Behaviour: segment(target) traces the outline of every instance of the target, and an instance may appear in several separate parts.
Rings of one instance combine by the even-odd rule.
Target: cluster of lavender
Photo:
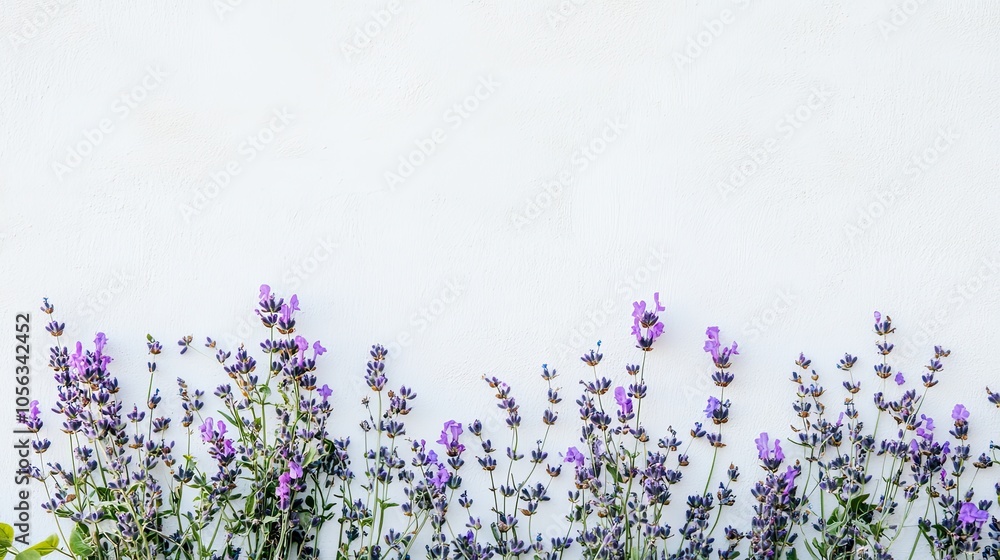
[[[798,421],[790,442],[802,449],[802,460],[787,468],[783,476],[775,475],[785,456],[778,449],[774,458],[761,451],[762,464],[771,474],[753,492],[761,502],[754,520],[753,555],[765,558],[777,557],[784,551],[793,556],[796,551],[788,547],[802,534],[802,549],[815,559],[876,558],[913,558],[916,553],[934,558],[997,557],[998,545],[984,543],[982,528],[990,519],[991,500],[975,501],[972,483],[978,471],[992,467],[994,447],[973,459],[968,441],[970,413],[963,404],[955,405],[950,416],[954,427],[942,435],[933,418],[921,413],[929,390],[939,383],[938,377],[950,352],[937,345],[917,384],[907,381],[908,375],[894,368],[889,359],[895,347],[888,339],[895,331],[890,317],[874,313],[877,360],[873,367],[875,387],[871,395],[874,417],[873,428],[869,431],[860,407],[864,381],[853,373],[858,358],[847,353],[836,366],[847,378],[841,383],[846,393],[842,409],[833,420],[822,398],[826,392],[810,359],[800,354],[790,380],[797,386],[793,410]],[[971,480],[962,477],[973,469]]]
[[[70,451],[65,459],[32,466],[29,475],[43,483],[47,499],[42,505],[45,510],[74,524],[69,538],[60,526],[62,541],[68,543],[75,557],[154,558],[165,551],[173,555],[180,545],[166,526],[167,511],[163,508],[164,492],[173,493],[173,481],[167,473],[180,471],[182,467],[173,453],[175,442],[165,437],[172,420],[156,414],[161,400],[159,392],[150,390],[141,411],[136,405],[127,411],[118,397],[120,383],[108,370],[113,359],[104,352],[108,338],[102,333],[98,333],[91,348],[85,349],[79,341],[72,352],[60,343],[66,325],[52,318],[54,307],[45,299],[41,310],[51,318],[45,328],[57,341],[50,351],[49,366],[53,369],[57,387],[57,398],[51,410],[62,419],[60,429],[67,437]],[[42,436],[43,420],[36,400],[20,419],[28,431],[36,434],[32,450],[41,457],[49,451],[52,442]],[[150,381],[156,369],[156,357],[163,347],[150,336],[146,344],[151,359],[147,365]]]
[[[652,306],[643,301],[634,302],[632,331],[642,361],[624,366],[624,384],[618,385],[597,371],[603,359],[600,342],[580,359],[592,371],[581,383],[582,393],[576,401],[580,422],[580,443],[559,454],[561,461],[547,461],[546,441],[559,416],[554,408],[562,399],[553,383],[558,373],[543,364],[542,377],[546,384],[548,405],[540,418],[545,430],[527,455],[520,447],[522,423],[517,402],[507,384],[494,377],[485,379],[494,392],[511,439],[500,459],[492,441],[485,433],[480,419],[467,426],[483,451],[477,458],[480,468],[488,474],[492,501],[490,531],[480,536],[481,520],[470,516],[467,533],[454,541],[455,558],[507,558],[528,557],[551,560],[563,557],[597,559],[654,559],[735,558],[743,532],[728,526],[723,532],[727,544],[717,550],[715,533],[724,507],[735,505],[733,484],[740,472],[731,464],[715,492],[710,491],[719,450],[724,447],[721,428],[729,419],[730,401],[725,398],[725,390],[735,379],[730,369],[732,356],[738,355],[736,342],[727,348],[720,342],[718,327],[708,328],[705,348],[717,369],[712,378],[720,390],[719,397],[710,397],[705,415],[713,427],[710,433],[700,421],[691,430],[691,441],[684,445],[672,427],[655,444],[641,420],[643,404],[649,393],[645,380],[647,358],[665,327],[658,314],[665,310],[655,293]],[[694,440],[705,439],[714,452],[703,491],[687,498],[683,524],[675,530],[667,523],[674,486],[680,482],[689,463],[688,450]],[[568,494],[570,509],[563,532],[545,535],[531,527],[542,503],[551,501],[549,487],[565,466],[572,469],[572,488]]]
[[[500,455],[488,433],[490,424],[477,419],[467,426],[470,435],[475,438],[481,453],[476,455],[476,462],[489,479],[489,516],[486,531],[481,517],[473,511],[474,497],[464,490],[458,503],[464,508],[465,530],[452,531],[456,536],[446,546],[443,533],[440,547],[429,551],[428,558],[445,559],[450,551],[454,559],[484,560],[490,558],[516,558],[520,557],[555,558],[569,546],[570,540],[565,537],[553,537],[548,548],[540,533],[533,532],[532,525],[542,503],[550,500],[549,485],[561,472],[561,466],[546,463],[549,456],[544,447],[552,428],[559,418],[553,406],[562,401],[552,383],[558,375],[556,371],[543,364],[542,378],[546,382],[548,404],[541,418],[545,432],[527,455],[521,443],[522,423],[519,405],[509,385],[494,376],[483,379],[494,392],[497,408],[510,437],[504,453]],[[464,461],[457,460],[466,448],[458,442],[463,429],[459,423],[448,421],[453,431],[447,443],[455,471]],[[538,468],[544,463],[544,473]]]
[[[51,411],[59,415],[69,450],[65,457],[52,458],[39,403],[35,402],[19,419],[34,436],[33,451],[40,457],[28,473],[42,484],[47,496],[43,508],[57,517],[61,539],[72,558],[260,560],[322,557],[317,538],[328,521],[338,525],[336,557],[358,559],[409,558],[417,534],[427,525],[442,533],[453,490],[462,484],[456,473],[461,464],[460,424],[447,424],[439,442],[448,457],[443,463],[424,440],[408,440],[403,417],[411,412],[416,393],[405,386],[389,390],[385,369],[386,349],[374,345],[364,378],[373,395],[362,400],[368,418],[359,424],[365,440],[362,473],[353,472],[349,436],[337,437],[329,432],[334,424],[331,387],[317,381],[317,362],[327,349],[296,334],[297,295],[285,301],[263,285],[255,311],[269,335],[258,345],[268,369],[262,371],[246,346],[224,351],[213,338],[198,346],[189,335],[177,341],[181,354],[199,354],[219,366],[231,380],[213,390],[217,412],[208,413],[206,393],[177,378],[178,398],[183,412],[179,430],[171,418],[160,414],[161,392],[155,387],[156,359],[164,347],[147,335],[148,379],[146,402],[128,407],[119,399],[119,381],[111,372],[112,357],[106,353],[107,337],[99,332],[91,349],[77,342],[73,353],[61,342],[66,325],[54,319],[54,307],[45,299],[42,311],[50,317],[46,329],[56,339],[48,361],[55,374],[58,394]],[[47,540],[39,549],[43,555],[58,547]],[[395,514],[405,520],[402,527],[389,523]],[[199,452],[211,460],[198,461]]]
[[[708,327],[703,350],[710,356],[716,393],[708,397],[703,419],[694,423],[686,443],[671,426],[658,438],[643,423],[648,358],[664,332],[659,296],[633,304],[632,332],[641,360],[625,365],[618,381],[602,372],[601,342],[580,358],[588,371],[580,382],[578,443],[556,454],[546,450],[562,403],[556,369],[542,365],[546,403],[537,433],[528,433],[513,388],[496,376],[483,378],[494,394],[497,414],[465,424],[448,419],[434,442],[408,436],[405,422],[417,393],[407,386],[389,389],[386,348],[374,345],[362,377],[364,419],[358,424],[335,417],[330,385],[320,383],[316,368],[327,348],[296,333],[299,298],[281,299],[264,284],[255,311],[268,335],[259,344],[260,363],[245,345],[227,351],[211,338],[198,345],[190,335],[178,340],[180,354],[202,355],[230,378],[208,395],[178,377],[179,423],[162,413],[156,361],[164,347],[147,335],[146,401],[129,407],[122,402],[105,334],[99,332],[90,347],[62,345],[65,328],[46,299],[42,307],[55,342],[48,359],[58,387],[52,409],[69,446],[52,449],[37,401],[21,417],[39,458],[28,473],[44,485],[44,508],[59,520],[59,535],[17,554],[26,560],[58,550],[75,559],[273,560],[286,558],[356,560],[408,559],[419,555],[436,560],[538,559],[685,560],[716,558],[795,559],[802,553],[821,560],[865,558],[1000,558],[1000,522],[988,512],[994,500],[976,500],[973,482],[979,472],[995,465],[1000,445],[974,456],[970,448],[970,411],[961,403],[952,408],[949,427],[941,428],[923,410],[928,391],[936,385],[949,351],[937,346],[918,382],[894,367],[891,319],[875,312],[876,352],[873,386],[854,371],[859,359],[847,353],[838,363],[845,395],[840,411],[828,411],[820,375],[803,353],[795,360],[792,434],[783,440],[762,432],[755,441],[761,476],[748,491],[753,513],[740,527],[719,528],[726,509],[735,505],[740,471],[733,463],[717,472],[732,404],[727,395],[738,345],[722,343],[719,327]],[[705,445],[712,457],[693,493],[671,510],[676,488],[690,472],[691,445]],[[539,517],[558,515],[552,486],[566,469],[566,524],[541,527]],[[467,461],[479,468],[488,488],[466,488],[462,474]],[[320,551],[320,533],[328,529],[336,549]],[[351,447],[351,432],[365,441],[359,453]],[[1000,409],[1000,394],[987,390],[988,400]],[[355,426],[335,435],[331,428]]]

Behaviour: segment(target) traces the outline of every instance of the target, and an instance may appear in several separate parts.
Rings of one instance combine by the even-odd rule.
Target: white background
[[[384,2],[191,2],[132,5],[84,1],[7,0],[0,11],[0,242],[4,368],[13,375],[13,316],[50,297],[73,340],[106,331],[127,398],[143,398],[147,331],[169,346],[157,383],[171,396],[176,375],[210,389],[225,377],[207,361],[173,356],[180,335],[213,336],[225,344],[261,336],[250,312],[261,282],[303,301],[299,332],[329,348],[321,378],[335,387],[338,409],[350,425],[359,417],[360,381],[369,345],[379,341],[393,348],[389,379],[419,392],[408,434],[435,440],[442,421],[493,414],[483,374],[502,376],[513,385],[534,428],[543,404],[540,365],[548,362],[563,374],[562,428],[552,452],[571,443],[578,380],[589,373],[577,357],[602,338],[607,374],[622,383],[623,365],[639,359],[628,332],[632,300],[662,294],[666,332],[650,358],[651,428],[659,436],[669,423],[685,433],[711,393],[709,359],[701,349],[707,325],[740,343],[724,459],[744,467],[743,493],[757,476],[752,439],[761,430],[782,431],[793,419],[789,373],[800,350],[815,360],[833,405],[844,395],[834,363],[846,351],[859,355],[866,391],[874,386],[873,309],[892,315],[899,329],[894,363],[914,380],[936,343],[954,349],[930,408],[942,426],[956,401],[970,406],[977,445],[1000,425],[1000,413],[985,401],[984,386],[997,381],[994,346],[1000,321],[1000,261],[996,151],[1000,9],[990,3],[876,2],[478,2]],[[32,351],[39,360],[48,341],[36,311]],[[32,387],[41,400],[51,386],[48,371],[36,367]],[[554,519],[565,511],[560,494],[548,509]],[[40,537],[48,522],[36,508],[34,527]],[[13,456],[3,452],[0,472],[13,472]],[[8,518],[12,496],[2,494],[0,513]],[[10,383],[4,383],[3,410],[11,408]]]

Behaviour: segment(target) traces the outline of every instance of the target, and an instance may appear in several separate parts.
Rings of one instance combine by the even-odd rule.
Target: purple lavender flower
[[[933,441],[934,436],[933,432],[935,428],[934,421],[933,419],[923,414],[920,415],[921,425],[916,430],[917,436],[929,441]]]
[[[706,335],[708,339],[705,344],[705,351],[710,351],[713,349],[718,349],[719,345],[719,338],[720,330],[718,326],[711,326],[706,329]]]
[[[305,357],[305,353],[309,347],[309,343],[304,337],[300,336],[296,336],[294,340],[298,351],[299,358],[298,362],[300,366],[304,363]]]
[[[645,313],[646,311],[646,302],[643,300],[633,302],[633,307],[634,307],[632,316],[636,319],[636,325],[638,325],[638,322]]]
[[[967,421],[970,415],[970,413],[963,404],[956,404],[952,412],[952,419],[957,422],[962,421]]]
[[[628,397],[625,388],[620,386],[615,389],[615,399],[620,408],[623,415],[630,415],[633,411],[632,399]]]
[[[569,447],[567,451],[563,457],[565,463],[574,463],[577,468],[582,468],[585,462],[585,458],[583,454],[575,447]]]
[[[721,406],[722,404],[720,400],[713,396],[710,396],[708,399],[707,406],[705,412],[707,418],[711,419],[716,412]]]
[[[993,404],[1000,408],[1000,393],[996,393],[991,391],[988,386],[986,388],[987,396],[987,400]]]
[[[29,432],[36,433],[42,428],[43,422],[40,417],[39,402],[40,401],[34,400],[30,402],[28,414],[20,413],[18,419],[19,423],[23,424]]]
[[[902,372],[897,372],[896,376],[894,378],[894,382],[895,380],[896,384],[901,386],[905,383],[905,379]]]
[[[707,339],[704,346],[706,352],[710,353],[717,367],[723,368],[729,365],[728,361],[730,356],[735,355],[739,355],[738,348],[738,344],[734,341],[731,346],[727,348],[721,344],[719,336],[721,330],[716,326],[711,326],[706,331]]]
[[[270,286],[266,284],[262,284],[260,287],[260,291],[259,300],[262,302],[269,299],[271,290]]]
[[[302,478],[303,474],[303,468],[295,461],[293,460],[288,463],[289,472],[290,479],[297,479]]]
[[[439,490],[443,489],[445,485],[449,482],[451,477],[450,474],[443,464],[437,463],[437,470],[430,480],[431,484]]]
[[[774,439],[773,451],[770,446],[770,436],[764,431],[755,441],[759,458],[762,462],[764,467],[768,470],[775,472],[783,461],[785,457],[780,445],[780,439]]]
[[[332,394],[332,389],[326,384],[325,384],[316,391],[321,396],[324,401],[327,401]]]
[[[327,349],[321,345],[322,344],[318,340],[314,342],[312,347],[314,351],[314,359],[322,355],[327,352]]]
[[[459,438],[463,431],[462,424],[453,420],[448,420],[444,425],[440,438],[436,442],[446,447],[446,452],[451,458],[459,455],[465,450],[465,446],[459,442]]]
[[[786,486],[784,491],[785,495],[794,490],[794,486],[795,480],[801,472],[801,470],[796,468],[793,466],[788,466],[784,475],[784,479]]]
[[[292,316],[294,309],[287,303],[281,305],[280,312],[280,318],[278,322],[278,330],[284,334],[291,333],[294,326],[294,321]]]
[[[106,336],[103,332],[98,332],[94,341],[95,345],[96,353],[101,354],[108,340]]]
[[[288,472],[280,474],[278,481],[279,483],[276,490],[276,494],[279,499],[279,508],[282,510],[287,510],[290,506],[291,476]]]
[[[209,442],[214,440],[223,438],[227,432],[227,425],[221,420],[216,423],[212,417],[208,417],[200,427],[200,430],[203,442]]]
[[[980,526],[984,523],[989,520],[989,515],[986,511],[982,510],[975,504],[971,502],[966,502],[962,504],[958,517],[959,521],[970,526],[974,524]]]
[[[651,310],[647,309],[647,304],[644,300],[633,302],[633,311],[632,315],[633,319],[632,335],[636,337],[637,343],[637,348],[644,351],[650,351],[655,340],[663,334],[664,330],[664,324],[659,319],[657,313],[666,310],[659,302],[659,294],[657,291],[654,295],[655,307]]]

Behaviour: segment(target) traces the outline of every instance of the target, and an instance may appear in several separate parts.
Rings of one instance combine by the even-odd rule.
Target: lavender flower
[[[705,412],[707,418],[711,419],[720,408],[722,404],[719,399],[713,396],[709,396],[707,406]]]
[[[451,457],[456,457],[466,450],[465,446],[459,442],[459,438],[463,431],[461,423],[453,420],[448,420],[445,424],[437,443],[445,446],[447,454]]]
[[[325,384],[316,391],[321,397],[325,401],[329,399],[333,392],[327,384]]]
[[[770,437],[768,433],[762,432],[759,437],[754,440],[758,451],[758,456],[765,469],[774,472],[779,468],[785,457],[780,445],[780,439],[774,439],[773,450],[770,444]]]
[[[564,462],[569,463],[574,463],[577,468],[583,468],[585,461],[585,457],[576,447],[572,446],[567,449],[567,451],[564,456]]]
[[[439,490],[443,489],[446,484],[451,480],[451,476],[446,467],[443,464],[437,463],[437,469],[431,479],[431,483]]]
[[[633,414],[633,406],[632,399],[628,397],[625,388],[620,386],[615,389],[615,399],[620,408],[621,416],[627,416]]]
[[[959,422],[963,422],[969,419],[970,414],[964,405],[960,404],[956,404],[952,412],[951,416],[954,421]]]
[[[632,334],[636,339],[637,343],[637,348],[644,351],[650,351],[655,340],[663,334],[664,330],[664,324],[659,319],[657,314],[665,310],[665,307],[661,305],[658,291],[654,295],[654,305],[652,310],[648,310],[646,301],[637,301],[633,303],[633,311],[632,315],[633,319]]]
[[[39,401],[33,399],[29,404],[28,414],[19,413],[19,422],[24,425],[28,432],[37,433],[43,426],[43,421],[41,420],[39,406]]]
[[[291,504],[290,496],[291,492],[291,484],[292,478],[289,472],[283,472],[278,479],[278,485],[276,489],[276,495],[279,499],[279,509],[283,510],[288,510]]]
[[[807,519],[807,514],[804,510],[805,499],[798,494],[797,479],[801,474],[801,468],[796,465],[787,467],[786,471],[780,475],[769,469],[765,479],[758,482],[751,492],[758,502],[754,507],[754,516],[751,521],[750,552],[752,558],[781,559],[785,549],[791,547],[799,536],[791,531],[795,526],[803,524]]]
[[[704,350],[710,353],[714,361],[717,365],[720,363],[727,363],[730,356],[739,354],[737,344],[735,340],[729,348],[722,346],[719,338],[720,330],[718,326],[711,326],[706,331],[707,339],[704,346]]]
[[[970,525],[975,525],[980,526],[984,523],[989,520],[989,514],[985,511],[979,508],[975,503],[970,502],[966,502],[962,504],[958,517],[958,520],[962,523]]]

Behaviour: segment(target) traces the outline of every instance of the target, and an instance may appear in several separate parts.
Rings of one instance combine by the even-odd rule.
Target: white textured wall
[[[609,375],[637,357],[628,333],[632,299],[662,292],[667,332],[651,359],[650,386],[658,405],[650,423],[658,433],[670,422],[686,431],[709,395],[708,359],[701,349],[705,326],[716,324],[741,343],[725,459],[741,462],[751,485],[753,434],[790,423],[791,361],[803,350],[820,366],[833,403],[841,397],[834,362],[845,350],[861,355],[865,373],[873,361],[872,310],[891,313],[899,327],[897,365],[914,376],[936,342],[955,350],[934,398],[939,416],[960,400],[971,408],[978,443],[1000,425],[1000,415],[986,407],[982,387],[997,381],[993,345],[1000,322],[1000,194],[996,191],[1000,9],[989,3],[918,2],[611,2],[556,0],[509,2],[197,2],[124,4],[81,0],[6,0],[0,10],[0,242],[4,370],[13,370],[13,315],[51,297],[71,336],[87,339],[104,329],[131,396],[139,396],[147,331],[172,344],[182,334],[212,335],[225,342],[243,334],[261,281],[304,302],[300,330],[330,348],[323,379],[337,386],[340,410],[354,416],[367,348],[374,341],[396,346],[389,374],[420,392],[409,433],[432,439],[446,416],[468,420],[492,404],[482,374],[505,376],[520,392],[527,418],[541,411],[539,367],[545,361],[564,373],[563,419],[572,420],[580,353],[603,338]],[[179,374],[211,387],[224,376],[196,362],[170,358],[161,364],[164,388]],[[5,481],[14,468],[5,429],[0,463]],[[48,372],[37,368],[32,388],[40,396],[50,387]],[[42,321],[35,313],[33,353],[43,355]],[[422,144],[429,152],[412,170],[399,167]],[[0,517],[8,517],[12,497],[3,494]]]

